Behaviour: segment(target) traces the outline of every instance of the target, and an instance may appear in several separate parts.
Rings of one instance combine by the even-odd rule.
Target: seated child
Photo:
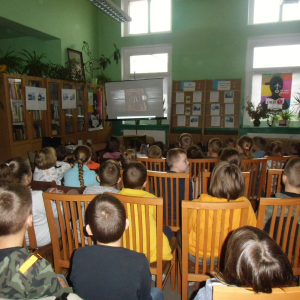
[[[253,139],[253,144],[254,142],[252,149],[255,158],[262,158],[265,154],[266,141],[263,137],[257,136],[256,135]]]
[[[97,157],[96,151],[95,150],[92,144],[90,143],[86,143],[86,147],[87,145],[91,150],[92,154],[91,159],[88,165],[88,168],[91,170],[98,170],[100,166],[100,164],[96,162],[98,158]]]
[[[117,137],[113,136],[111,136],[108,140],[105,150],[105,152],[103,156],[103,158],[108,159],[119,159],[120,155],[121,155],[120,148],[120,141]]]
[[[245,185],[243,176],[239,168],[234,164],[229,164],[228,162],[222,161],[215,166],[211,176],[209,189],[210,195],[203,194],[197,199],[192,201],[199,202],[224,202],[247,201],[249,204],[248,220],[247,225],[256,226],[256,218],[251,204],[248,199],[244,197]],[[193,210],[189,218],[189,225],[190,229],[189,234],[189,259],[195,263],[196,245],[196,234],[197,230],[196,226],[197,220],[197,214],[196,210]],[[205,243],[204,242],[204,237],[203,228],[205,228],[205,212],[201,211],[200,237],[199,254],[200,258],[199,259],[202,264],[203,251]],[[211,239],[213,212],[209,211],[208,238],[205,242],[209,245],[211,245]],[[237,209],[233,215],[233,229],[238,228],[240,223],[240,213]],[[228,217],[224,229],[224,235],[228,235],[229,225],[229,219]],[[218,257],[219,253],[219,249],[215,248],[214,257]],[[220,232],[220,221],[217,224],[217,232]],[[218,211],[217,218],[221,219],[221,211]],[[211,254],[208,250],[207,257],[210,257]]]
[[[222,149],[222,145],[223,145],[222,141],[218,138],[212,138],[208,143],[208,152],[206,158],[218,158]]]
[[[234,164],[240,168],[241,168],[241,157],[238,151],[234,148],[226,148],[224,149],[223,149],[219,159],[219,161],[226,161],[230,163],[230,164]]]
[[[292,143],[289,153],[291,155],[296,155],[300,156],[300,143]]]
[[[142,152],[142,143],[139,139],[135,138],[133,138],[130,142],[130,148],[136,151],[137,157],[145,157],[147,156],[143,153]]]
[[[162,158],[162,151],[160,147],[156,145],[152,145],[148,150],[147,156],[149,157],[147,158]]]
[[[168,146],[166,145],[161,141],[155,141],[152,145],[152,146],[156,145],[157,146],[161,149],[162,153],[162,157],[165,157],[166,153],[168,149]]]
[[[37,151],[35,158],[35,167],[33,175],[33,180],[38,181],[46,181],[50,182],[55,181],[57,185],[61,185],[61,180],[63,177],[65,170],[66,172],[65,168],[57,167],[56,168],[57,159],[55,149],[51,147],[47,147]]]
[[[227,138],[225,142],[226,147],[231,148],[235,148],[236,144],[235,146],[235,139],[233,138]]]
[[[195,145],[191,145],[193,146],[188,147],[186,151],[187,151],[187,158],[192,159],[203,159],[205,156],[200,147]]]
[[[120,162],[119,162],[122,169],[124,170],[131,162],[138,161],[136,151],[133,149],[128,149],[123,152],[122,153],[120,157]]]
[[[70,279],[73,284],[73,288],[79,296],[86,300],[91,300],[98,299],[100,294],[102,300],[109,299],[143,299],[150,300],[163,299],[163,295],[162,291],[156,288],[151,288],[151,275],[148,261],[144,254],[129,250],[121,246],[121,238],[125,230],[127,230],[129,225],[124,206],[117,198],[111,195],[103,194],[95,197],[88,206],[86,214],[88,224],[86,227],[87,232],[97,242],[95,245],[79,248],[74,253],[71,272]]]
[[[143,190],[147,183],[147,171],[144,165],[140,162],[133,162],[123,171],[123,184],[124,188],[118,193],[122,195],[142,197],[157,197]],[[149,210],[150,228],[150,262],[156,262],[156,210],[155,206],[151,206]],[[163,247],[163,260],[171,260],[172,256],[169,241],[172,238],[173,234],[172,230],[167,226],[164,226]],[[145,254],[147,250],[145,240],[143,249]],[[137,209],[136,211],[135,220],[137,225],[138,221]],[[139,236],[137,233],[137,243],[139,246]],[[130,222],[131,216],[128,211],[128,218]],[[132,230],[130,226],[129,226],[130,233]],[[142,207],[143,211],[146,208]],[[146,228],[142,229],[146,231]]]
[[[32,178],[31,166],[29,160],[24,157],[17,157],[11,159],[0,165],[0,186],[6,185],[12,183],[16,183],[20,185],[28,186],[31,182]],[[51,239],[49,229],[43,198],[43,191],[39,190],[35,190],[31,192],[32,202],[32,207],[33,221],[36,238],[38,247],[44,246],[50,243]],[[52,201],[52,208],[55,218],[58,218],[57,213],[56,204]],[[56,189],[50,189],[50,192],[55,192]],[[27,236],[26,237],[27,244],[29,244],[29,240]]]
[[[271,156],[272,157],[283,157],[284,155],[283,146],[282,148],[282,143],[279,141],[275,141],[271,143],[269,150],[265,155],[265,157]],[[274,161],[273,160],[273,165],[271,160],[268,160],[267,163],[267,169],[278,169],[280,168],[278,162]]]
[[[185,149],[185,150],[193,144],[193,139],[191,135],[187,133],[184,133],[180,135],[178,141],[179,148]]]
[[[10,299],[28,299],[41,298],[49,296],[54,296],[58,297],[65,293],[72,292],[72,290],[62,278],[57,277],[49,263],[38,255],[30,252],[27,248],[22,246],[26,230],[32,225],[32,202],[30,189],[26,186],[15,183],[0,187],[0,287],[0,297]]]
[[[68,170],[71,169],[71,166],[67,161],[69,153],[68,148],[63,145],[61,145],[55,149],[56,153],[57,160],[56,165],[57,168],[62,168],[63,172],[63,173]]]
[[[119,190],[115,188],[116,184],[120,182],[121,178],[120,171],[120,167],[118,163],[116,161],[112,160],[106,160],[100,167],[99,172],[97,178],[98,181],[100,181],[100,186],[97,184],[90,185],[84,190],[83,194],[101,194],[105,192],[114,193],[116,194],[119,193]]]
[[[91,159],[91,149],[86,146],[78,146],[74,152],[74,156],[76,164],[73,168],[64,173],[64,185],[74,187],[82,187],[92,185],[92,184],[99,185],[95,171],[89,169],[87,166]]]
[[[241,137],[240,137],[237,142],[237,149],[241,156],[241,159],[251,159],[255,158],[252,151],[253,143],[254,145],[253,140],[251,137],[245,135]]]
[[[266,233],[260,229],[249,226],[245,226],[235,230],[230,237],[226,249],[224,271],[215,270],[212,274],[215,278],[207,279],[205,287],[200,289],[194,300],[213,300],[213,285],[227,285],[254,289],[254,293],[272,293],[272,288],[281,288],[293,286],[293,273],[291,265],[287,257],[283,252],[280,246]]]

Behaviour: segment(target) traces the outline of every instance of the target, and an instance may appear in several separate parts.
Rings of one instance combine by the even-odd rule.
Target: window
[[[255,24],[275,22],[290,21],[296,20],[300,20],[300,0],[249,0],[249,24]]]
[[[289,109],[293,110],[294,94],[300,92],[300,34],[295,35],[290,35],[266,37],[252,38],[248,39],[247,57],[246,66],[245,106],[248,99],[252,101],[256,105],[264,101],[262,93],[270,94],[270,87],[262,82],[268,82],[273,75],[281,77],[290,78],[290,82],[289,87],[283,85],[282,92],[290,91]],[[247,112],[244,112],[244,125],[252,125],[252,121],[250,119]],[[267,74],[274,74],[268,78]],[[285,99],[289,99],[286,96]]]
[[[163,32],[171,32],[171,0],[122,0],[122,8],[132,19],[132,21],[127,23],[122,23],[122,28],[123,36],[142,34],[156,33]]]
[[[164,116],[169,119],[169,115],[168,108],[170,104],[171,99],[171,95],[172,73],[171,65],[172,45],[154,45],[152,46],[133,47],[127,48],[122,48],[122,79],[127,80],[151,78],[163,78],[163,95],[165,103],[164,107],[165,111]],[[146,121],[142,120],[140,124],[156,124],[156,120],[152,120]],[[163,120],[162,123],[165,124],[169,124],[168,120]],[[132,121],[126,121],[126,124],[130,124]]]

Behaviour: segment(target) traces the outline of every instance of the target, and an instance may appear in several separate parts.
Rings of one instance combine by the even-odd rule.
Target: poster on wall
[[[62,104],[62,109],[71,109],[76,108],[76,90],[74,89],[63,89],[61,90]]]
[[[102,97],[101,90],[97,89],[99,90],[89,90],[88,93],[89,104],[88,105],[88,122],[89,126],[88,130],[91,131],[102,129],[103,129],[102,105]],[[90,100],[93,99],[93,101]]]
[[[263,109],[270,109],[275,111],[278,110],[286,110],[290,108],[291,95],[292,77],[292,73],[277,73],[275,74],[263,74],[262,77],[261,101],[261,106],[262,104]]]
[[[42,88],[25,86],[26,102],[26,109],[29,110],[47,110],[46,95],[46,88]]]

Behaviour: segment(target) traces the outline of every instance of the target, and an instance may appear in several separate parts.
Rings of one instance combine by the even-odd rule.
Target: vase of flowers
[[[265,109],[262,108],[261,104],[259,104],[256,106],[254,105],[252,101],[248,100],[247,103],[246,108],[246,112],[247,110],[248,114],[253,121],[254,126],[259,126],[261,122],[260,123],[260,119],[264,119],[268,117],[269,115],[269,111]]]

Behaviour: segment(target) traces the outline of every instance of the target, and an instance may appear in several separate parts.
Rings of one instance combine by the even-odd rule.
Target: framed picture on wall
[[[81,81],[81,80],[85,81],[84,63],[83,62],[82,52],[67,48],[68,57],[69,63],[72,69],[74,69],[73,79],[77,81]]]

